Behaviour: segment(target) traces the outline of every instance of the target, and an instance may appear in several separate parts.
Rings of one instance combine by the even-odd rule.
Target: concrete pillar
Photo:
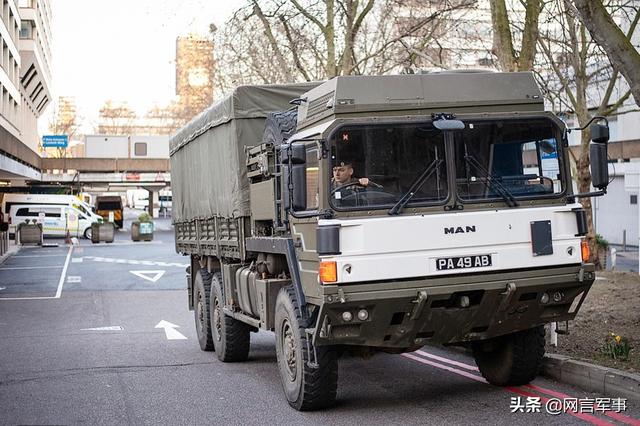
[[[147,209],[150,215],[154,218],[159,218],[159,189],[147,189],[149,194],[148,199],[149,204]]]

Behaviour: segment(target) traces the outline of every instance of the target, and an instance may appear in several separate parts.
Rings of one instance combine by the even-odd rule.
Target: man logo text
[[[444,231],[445,235],[448,234],[469,233],[472,232],[476,232],[476,227],[474,226],[465,226],[464,228],[462,227],[452,227],[444,228]]]

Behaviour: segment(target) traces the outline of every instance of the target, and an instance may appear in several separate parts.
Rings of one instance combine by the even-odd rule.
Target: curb
[[[0,257],[0,265],[1,265],[11,256],[19,251],[19,246],[15,245],[9,245],[8,251],[1,256]]]
[[[588,391],[600,393],[613,397],[621,397],[640,402],[640,374],[625,372],[612,368],[599,366],[582,361],[575,360],[567,356],[555,354],[546,354],[543,361],[542,374],[547,377],[552,378],[560,382],[578,387]]]

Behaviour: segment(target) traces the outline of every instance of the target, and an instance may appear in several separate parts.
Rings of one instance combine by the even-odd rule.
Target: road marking
[[[167,340],[185,340],[188,338],[175,329],[180,327],[179,326],[171,323],[164,320],[161,320],[154,328],[162,328],[164,329]]]
[[[417,350],[416,353],[433,359],[451,364],[468,370],[475,371],[480,371],[477,367],[472,365],[459,362],[447,358],[441,357],[421,350]]]
[[[460,370],[450,366],[427,360],[410,353],[403,353],[401,356],[411,359],[415,361],[457,374],[482,383],[489,383],[483,378],[467,371]],[[612,425],[611,423],[594,416],[568,410],[566,413],[595,425],[601,426],[608,425]],[[516,387],[504,387],[505,390],[524,396],[539,397],[542,402],[546,403],[549,399],[542,396],[536,395]]]
[[[75,257],[73,258],[72,259],[72,263],[81,263],[83,262],[83,258],[81,257]]]
[[[0,291],[4,290],[7,288],[5,287],[0,287]]]
[[[13,258],[32,258],[51,257],[63,257],[67,255],[65,254],[43,254],[39,255],[14,255]]]
[[[86,328],[80,330],[82,331],[122,331],[124,327],[120,326],[105,326],[104,327]]]
[[[149,271],[151,270],[146,270],[144,271],[128,271],[131,273],[139,277],[152,282],[154,283],[156,282],[164,275],[165,271],[163,270],[157,270]]]
[[[559,398],[569,398],[569,395],[558,392],[531,384],[518,387],[505,387],[504,389],[514,393],[526,396],[540,397],[541,401],[545,402],[549,399],[543,396],[534,394],[527,392],[525,388]],[[414,355],[405,353],[403,356],[425,364],[446,370],[480,382],[488,383],[484,378],[468,372],[421,358]],[[478,371],[478,369],[472,365],[456,361],[420,350],[413,353],[415,353],[453,365],[459,366],[466,369]],[[569,410],[568,409],[567,413],[593,424],[600,425],[611,425],[611,423],[594,416]],[[603,414],[623,423],[638,426],[640,423],[637,419],[613,412],[604,412]]]
[[[80,283],[81,281],[81,276],[68,276],[67,279],[67,283]]]
[[[101,248],[117,246],[140,246],[144,245],[165,244],[161,241],[147,241],[145,242],[142,241],[138,242],[132,242],[128,243],[122,242],[116,242],[102,245],[90,244],[82,244],[81,247],[94,248]]]
[[[72,244],[69,248],[69,249],[65,263],[60,278],[58,286],[56,293],[55,298],[59,298],[61,297],[62,289],[64,284],[67,271],[70,261],[74,246]]]
[[[97,262],[115,263],[137,265],[153,266],[174,267],[185,268],[189,266],[189,264],[186,264],[174,262],[152,261],[148,260],[136,260],[113,258],[102,257],[92,256],[84,256],[83,259],[90,260]]]
[[[38,269],[44,269],[59,268],[63,268],[63,266],[57,266],[53,265],[55,266],[44,266],[24,267],[10,267],[0,268],[0,270],[19,270]]]
[[[0,297],[0,300],[10,300],[14,301],[19,300],[42,300],[59,299],[61,296],[63,286],[65,281],[67,269],[70,261],[74,246],[71,245],[68,252],[58,284],[55,296],[48,296],[26,297]],[[42,267],[20,268],[0,268],[0,269],[31,269],[54,268],[59,268],[59,266],[51,266],[49,267]]]

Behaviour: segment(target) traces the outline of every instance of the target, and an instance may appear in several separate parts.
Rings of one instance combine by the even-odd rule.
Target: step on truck
[[[495,385],[522,385],[534,379],[542,363],[545,341],[544,324],[573,320],[596,277],[584,239],[587,232],[586,215],[577,198],[606,192],[608,125],[592,124],[591,166],[594,194],[573,193],[566,125],[544,107],[541,93],[531,73],[443,73],[393,76],[346,76],[321,83],[239,87],[190,122],[170,140],[176,252],[190,256],[187,278],[189,308],[193,310],[200,349],[215,352],[221,362],[245,361],[250,354],[250,332],[275,331],[277,366],[286,399],[298,411],[328,407],[337,399],[339,358],[343,353],[411,352],[430,342],[470,347],[482,376]]]

